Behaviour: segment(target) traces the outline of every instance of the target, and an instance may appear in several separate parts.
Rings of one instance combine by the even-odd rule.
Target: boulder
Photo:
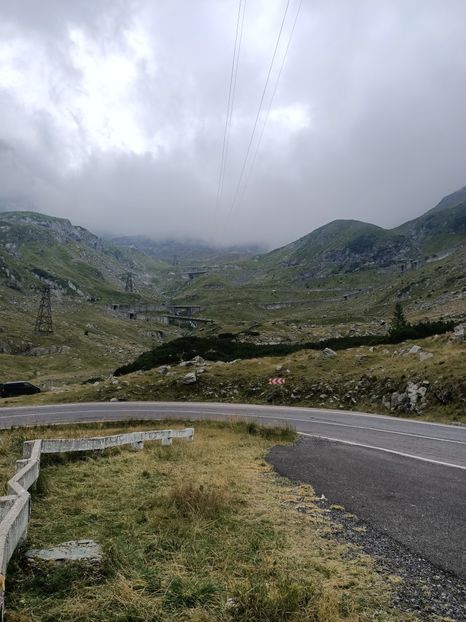
[[[181,380],[181,384],[188,385],[195,384],[197,381],[197,376],[195,372],[188,372]]]
[[[159,374],[164,375],[166,375],[170,369],[170,366],[168,365],[161,365],[163,366],[159,366],[156,370]]]
[[[205,360],[200,356],[198,355],[191,359],[190,363],[196,365],[203,365],[205,364]]]
[[[333,350],[329,348],[325,348],[322,352],[322,357],[325,358],[333,358],[337,356],[337,353]]]
[[[455,326],[453,334],[451,337],[451,341],[460,343],[464,341],[465,339],[465,326],[462,324]]]
[[[418,345],[414,345],[409,349],[408,354],[418,354],[423,349]]]

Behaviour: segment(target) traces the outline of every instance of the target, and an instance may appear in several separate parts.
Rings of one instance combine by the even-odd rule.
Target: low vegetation
[[[401,343],[407,339],[422,339],[436,334],[440,335],[453,330],[455,322],[438,320],[434,322],[421,322],[411,325],[406,323],[395,327],[387,334],[356,336],[350,336],[326,339],[317,342],[295,343],[283,343],[271,345],[259,345],[254,343],[239,341],[235,336],[228,333],[214,337],[202,337],[192,336],[179,338],[159,346],[141,355],[132,363],[120,367],[115,371],[115,375],[119,376],[140,370],[148,370],[158,365],[177,363],[191,359],[198,355],[208,360],[219,361],[231,361],[237,359],[245,359],[275,356],[284,356],[300,350],[322,350],[326,348],[331,348],[337,350],[367,346]]]
[[[399,579],[375,574],[370,558],[331,539],[334,528],[317,504],[311,487],[295,484],[274,474],[264,459],[267,449],[278,442],[288,442],[294,433],[286,428],[265,429],[258,426],[234,421],[225,423],[197,422],[194,443],[175,442],[171,448],[148,442],[142,452],[117,449],[99,454],[48,460],[43,464],[40,490],[35,494],[27,546],[47,547],[73,539],[94,538],[105,550],[102,564],[90,567],[83,563],[38,565],[26,562],[21,550],[12,563],[7,578],[8,620],[12,622],[131,622],[195,621],[200,622],[325,622],[404,621],[415,619],[391,607],[391,592]],[[0,471],[5,480],[24,438],[105,434],[105,428],[131,430],[147,428],[149,424],[108,424],[4,432],[0,454]]]

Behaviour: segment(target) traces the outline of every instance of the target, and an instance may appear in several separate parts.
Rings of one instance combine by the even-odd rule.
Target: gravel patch
[[[466,582],[458,575],[433,563],[398,540],[395,533],[384,532],[372,523],[367,515],[364,520],[349,512],[341,505],[335,505],[323,495],[315,502],[329,518],[334,527],[327,537],[356,547],[348,555],[357,555],[362,552],[371,556],[374,561],[375,570],[386,577],[395,575],[401,578],[400,583],[391,583],[394,607],[403,612],[416,615],[422,622],[466,622]],[[342,457],[333,446],[329,446],[325,453],[333,455],[337,470],[326,470],[330,465],[319,459],[317,467],[317,457],[313,456],[312,468],[306,469],[304,462],[317,446],[307,444],[301,439],[294,447],[277,447],[271,450],[267,458],[278,473],[295,481],[303,481],[313,486],[313,470],[319,468],[321,477],[318,493],[326,491],[325,481],[338,476],[345,463],[340,463]],[[369,480],[375,480],[375,472],[368,463],[365,468]],[[313,511],[299,505],[295,510],[303,512]],[[377,513],[382,508],[374,506],[371,511]],[[432,534],[432,545],[435,549],[435,534]],[[392,512],[397,510],[397,506],[393,505]],[[404,520],[401,512],[398,520]],[[418,528],[425,528],[424,522]]]
[[[466,585],[463,580],[435,566],[427,560],[413,553],[390,537],[382,533],[356,517],[348,516],[344,511],[331,508],[331,504],[325,499],[320,499],[317,503],[337,527],[328,537],[343,542],[353,544],[374,558],[376,571],[385,575],[399,575],[402,580],[394,589],[393,604],[402,611],[416,614],[422,620],[428,622],[437,622],[446,618],[458,622],[466,622]]]

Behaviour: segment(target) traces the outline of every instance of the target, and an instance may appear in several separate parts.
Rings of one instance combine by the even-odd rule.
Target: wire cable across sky
[[[274,50],[268,71],[258,108],[252,132],[250,138],[238,181],[232,202],[230,207],[229,214],[234,210],[238,200],[240,191],[252,146],[256,132],[265,97],[279,46],[286,18],[291,0],[287,0],[287,2],[277,38]]]
[[[217,195],[216,202],[217,209],[221,202],[221,198],[223,190],[231,129],[231,125],[235,98],[239,61],[242,41],[246,0],[239,0],[237,18],[233,56],[231,69],[227,107],[221,157]]]

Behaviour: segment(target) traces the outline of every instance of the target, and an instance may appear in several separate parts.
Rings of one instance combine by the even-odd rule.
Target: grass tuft
[[[175,577],[170,583],[165,594],[164,603],[167,609],[190,609],[202,605],[206,605],[218,601],[218,595],[221,590],[219,586],[210,581],[196,579],[192,580],[186,580],[180,577]]]
[[[167,501],[171,509],[179,516],[185,518],[189,518],[200,517],[208,519],[217,519],[228,511],[231,506],[231,498],[224,490],[201,484],[196,484],[189,482],[179,484],[173,487],[167,495]]]
[[[321,597],[321,590],[314,584],[304,579],[299,583],[292,579],[283,578],[272,582],[252,580],[245,588],[237,593],[233,599],[231,608],[232,618],[237,622],[328,622],[319,615],[318,604]]]

